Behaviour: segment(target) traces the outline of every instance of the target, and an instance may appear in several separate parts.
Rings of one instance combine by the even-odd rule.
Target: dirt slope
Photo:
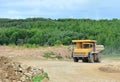
[[[51,52],[52,52],[56,55],[60,54],[60,56],[61,54],[63,58],[64,58],[69,55],[70,55],[70,47],[66,46],[56,47],[46,47],[32,48],[18,47],[14,47],[4,46],[0,46],[0,56],[15,57],[22,57],[26,56],[24,57],[28,56],[32,57],[30,56],[37,58],[35,57],[39,58],[43,57],[41,56],[44,55],[44,53]]]

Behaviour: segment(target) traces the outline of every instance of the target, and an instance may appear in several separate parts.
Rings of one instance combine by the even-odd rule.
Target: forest
[[[77,39],[84,39],[97,40],[97,43],[105,46],[106,50],[107,53],[111,53],[114,51],[115,53],[119,53],[120,51],[120,20],[118,19],[110,19],[112,20],[104,19],[99,20],[87,19],[72,19],[68,18],[64,19],[59,19],[41,18],[35,18],[17,19],[10,19],[0,18],[0,45],[8,45],[12,44],[16,45],[33,44],[41,46],[53,46],[58,44],[63,45],[70,45],[72,44],[71,40]]]

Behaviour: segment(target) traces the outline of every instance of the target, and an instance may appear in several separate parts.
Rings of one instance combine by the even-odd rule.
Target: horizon
[[[102,20],[120,20],[120,18],[113,18],[109,19],[111,18],[107,19],[103,18],[104,19],[98,19],[86,18],[58,18],[54,19],[56,18],[51,18],[39,17],[29,17],[27,18],[0,18],[0,19],[4,19],[15,20],[21,20],[32,19],[36,18],[34,19],[42,19],[40,18],[45,19],[55,20],[64,19],[71,19],[75,20],[73,19],[78,20],[83,20],[81,19],[86,20],[97,20],[95,21],[99,20],[97,21]]]

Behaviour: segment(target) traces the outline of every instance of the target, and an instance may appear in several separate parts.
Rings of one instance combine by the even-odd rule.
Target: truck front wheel
[[[73,59],[74,59],[74,62],[78,62],[78,60],[75,56]]]
[[[94,63],[94,55],[89,55],[88,59],[90,63]]]

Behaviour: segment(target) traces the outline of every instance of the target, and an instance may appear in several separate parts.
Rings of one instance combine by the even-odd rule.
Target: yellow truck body
[[[74,60],[74,62],[79,62],[77,61],[81,59],[83,62],[92,62],[90,63],[96,62],[100,62],[99,54],[98,53],[100,52],[97,52],[97,47],[96,49],[97,46],[96,45],[97,41],[93,40],[72,40],[73,44],[74,42],[75,44],[72,50],[72,56]]]

